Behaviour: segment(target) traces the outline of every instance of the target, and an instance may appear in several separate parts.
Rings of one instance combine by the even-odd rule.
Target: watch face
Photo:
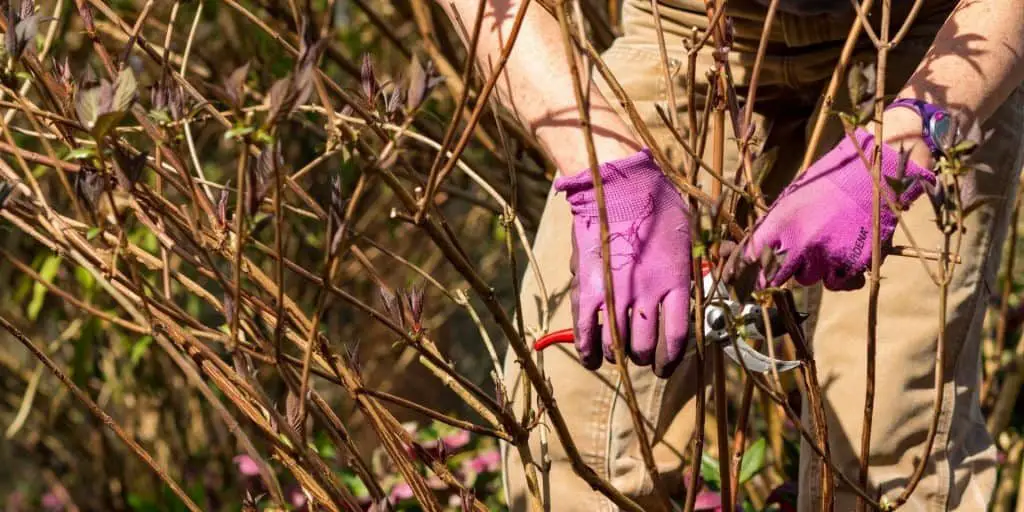
[[[928,127],[929,135],[936,149],[942,150],[944,142],[948,142],[948,136],[952,125],[950,116],[944,112],[937,112],[928,120]]]

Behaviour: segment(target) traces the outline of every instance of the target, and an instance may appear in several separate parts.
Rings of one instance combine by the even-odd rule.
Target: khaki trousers
[[[927,472],[904,510],[985,510],[996,480],[996,452],[981,415],[978,400],[980,328],[995,276],[1021,164],[1024,92],[1018,88],[985,126],[994,134],[976,154],[995,171],[980,176],[980,193],[999,197],[969,216],[959,264],[949,294],[946,331],[946,366],[941,414]],[[938,334],[939,293],[918,260],[891,256],[883,263],[878,329],[875,411],[872,432],[870,479],[873,488],[892,499],[902,491],[922,454],[932,415],[935,353]],[[775,160],[764,190],[772,198],[793,176],[806,147],[807,121],[819,108],[823,85],[833,70],[851,19],[796,18],[782,14],[776,20],[758,88],[755,122],[762,158]],[[547,376],[585,463],[641,504],[652,502],[653,485],[643,466],[628,410],[619,389],[617,371],[608,364],[594,373],[581,368],[572,349],[559,345],[544,352]],[[816,316],[809,327],[827,414],[833,460],[854,481],[857,477],[865,385],[867,288],[853,292],[818,291]],[[683,154],[654,108],[669,102],[648,0],[626,0],[623,11],[624,33],[603,56],[663,148],[676,160]],[[681,366],[669,380],[656,379],[649,369],[631,368],[632,380],[652,438],[657,466],[667,489],[678,490],[683,483],[684,454],[693,434],[696,386],[691,367]],[[548,294],[549,330],[567,328],[573,325],[568,292],[571,214],[564,198],[551,193],[538,231],[534,249]],[[552,432],[549,448],[550,474],[543,487],[554,511],[603,511],[615,508],[574,474],[560,442]],[[702,112],[702,94],[691,107],[681,86],[687,60],[679,42],[690,26],[706,26],[702,1],[676,0],[661,7],[675,78],[674,84],[683,120],[689,107]],[[898,90],[917,66],[949,9],[929,1],[910,35],[890,56],[888,93]],[[764,9],[733,0],[737,40],[729,57],[740,94],[749,79]],[[820,468],[813,450],[801,447],[799,510],[818,510],[820,501]],[[935,226],[930,206],[923,197],[903,217],[921,247],[939,249],[942,238]],[[538,332],[542,324],[538,283],[531,268],[524,278],[521,299],[527,331]],[[506,462],[510,510],[526,510],[527,502],[522,467],[514,450],[508,450]],[[510,398],[522,399],[516,382],[519,366],[510,350],[504,375]],[[835,511],[854,511],[856,495],[837,482]],[[829,149],[842,136],[838,123],[830,123],[820,151]],[[734,144],[729,144],[724,168],[731,174],[739,164]],[[698,59],[697,77],[712,65],[706,54]],[[874,51],[865,51],[858,59],[872,61]],[[909,244],[897,229],[895,244]],[[836,107],[842,110],[846,94],[840,92]],[[534,443],[534,460],[540,460],[540,446]],[[617,103],[602,83],[606,97]]]

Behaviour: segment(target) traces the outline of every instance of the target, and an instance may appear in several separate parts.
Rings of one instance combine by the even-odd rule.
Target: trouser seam
[[[995,265],[998,272],[998,260],[1001,253],[1001,242],[997,248],[994,239],[1003,238],[994,236],[994,232],[1008,230],[1013,205],[1016,200],[1016,187],[1011,196],[1006,198],[1000,208],[994,212],[989,224],[995,229],[985,230],[983,243],[978,245],[983,249],[982,259],[985,263],[976,270],[978,281],[975,285],[976,289],[973,295],[972,312],[965,336],[970,334],[979,314],[984,314],[983,299],[988,283],[990,265]],[[953,376],[950,383],[952,397],[943,447],[946,474],[937,482],[944,482],[947,486],[939,496],[941,510],[948,510],[951,491],[954,486],[949,460],[952,420],[955,416],[957,408],[956,391],[960,367],[967,352],[962,346],[951,370]],[[1023,162],[1022,153],[1019,149],[1010,169],[1012,174],[1006,180],[1009,184],[1018,180]],[[1018,148],[1024,137],[1023,132],[1018,132]],[[978,364],[975,360],[967,364]],[[1012,97],[1006,101],[1013,101]]]
[[[598,410],[598,419],[593,438],[594,445],[597,447],[599,460],[602,462],[601,466],[602,477],[607,481],[611,482],[611,426],[616,400],[618,384],[614,387],[605,387],[601,397],[601,404],[606,409],[601,420],[601,409]],[[614,505],[607,497],[600,495],[599,508],[611,512],[615,511]]]

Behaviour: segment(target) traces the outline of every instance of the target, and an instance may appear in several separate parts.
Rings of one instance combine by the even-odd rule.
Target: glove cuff
[[[600,164],[599,171],[603,186],[609,222],[629,221],[655,213],[674,204],[680,204],[685,209],[685,203],[654,161],[648,148],[646,148],[630,156]],[[573,214],[578,217],[597,218],[599,214],[595,188],[590,170],[588,169],[571,176],[557,178],[554,182],[555,189],[560,192],[565,192]]]

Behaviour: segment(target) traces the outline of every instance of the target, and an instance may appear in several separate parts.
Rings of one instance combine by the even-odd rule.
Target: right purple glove
[[[864,129],[857,129],[854,135],[856,145],[848,136],[785,189],[756,227],[745,245],[743,255],[748,262],[757,261],[767,246],[784,255],[783,263],[772,276],[760,275],[760,286],[780,286],[792,277],[806,287],[822,280],[829,290],[853,290],[864,285],[864,273],[870,265],[872,249],[872,176],[856,149],[859,145],[869,162],[874,148],[874,137]],[[909,161],[906,165],[904,176],[911,184],[897,197],[885,178],[897,178],[900,154],[883,143],[882,150],[882,192],[902,209],[910,205],[924,190],[921,180],[935,184],[935,174]],[[884,247],[890,244],[898,221],[883,197],[880,213],[880,239]]]
[[[603,164],[600,168],[609,222],[612,283],[615,300],[615,316],[626,352],[634,363],[644,366],[653,364],[654,374],[663,377],[668,376],[680,362],[685,351],[689,324],[691,254],[689,212],[685,201],[659,169],[646,149],[629,157]],[[591,173],[588,169],[574,176],[557,179],[554,184],[557,191],[564,192],[574,214],[571,295],[576,347],[583,365],[592,370],[601,366],[602,357],[613,362],[612,340],[607,321],[602,329],[599,325],[599,312],[606,312],[599,214]]]

